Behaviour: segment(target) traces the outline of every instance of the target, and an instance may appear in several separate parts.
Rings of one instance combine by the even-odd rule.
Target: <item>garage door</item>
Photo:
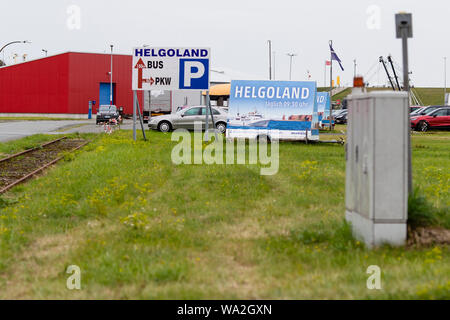
[[[110,103],[110,83],[100,83],[99,98],[99,105],[109,105]],[[115,102],[115,83],[113,83],[113,105]]]

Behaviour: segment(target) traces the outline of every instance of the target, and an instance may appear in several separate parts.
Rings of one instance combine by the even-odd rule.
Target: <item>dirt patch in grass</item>
[[[438,227],[420,227],[413,229],[408,226],[408,246],[430,246],[438,244],[439,245],[450,245],[450,230],[444,228]]]

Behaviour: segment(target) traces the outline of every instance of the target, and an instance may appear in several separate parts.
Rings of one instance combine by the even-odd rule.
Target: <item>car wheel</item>
[[[171,125],[170,123],[166,121],[162,121],[158,126],[158,130],[162,132],[167,132],[171,131]]]
[[[216,124],[216,128],[219,132],[223,134],[224,133],[226,132],[226,124],[222,122],[220,122]]]
[[[419,124],[419,129],[421,132],[425,132],[428,131],[429,127],[429,124],[425,121],[421,121]]]

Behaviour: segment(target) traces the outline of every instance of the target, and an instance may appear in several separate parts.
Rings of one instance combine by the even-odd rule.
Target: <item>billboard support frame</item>
[[[215,134],[215,141],[218,141],[218,137],[216,128],[215,127],[214,117],[213,115],[209,90],[206,93],[206,110],[205,133],[204,140],[205,142],[209,142],[209,137],[208,133],[209,129],[208,113],[210,113],[213,127]]]
[[[133,140],[136,141],[136,118],[137,114],[136,113],[136,109],[138,109],[139,120],[141,127],[144,140],[144,141],[148,141],[147,140],[143,123],[142,115],[140,109],[140,107],[137,95],[137,91],[135,90],[133,90]]]

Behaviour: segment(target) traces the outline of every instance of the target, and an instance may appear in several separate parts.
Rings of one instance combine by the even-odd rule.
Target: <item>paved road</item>
[[[28,136],[41,133],[44,134],[59,134],[79,132],[82,133],[101,133],[105,131],[102,125],[96,125],[94,120],[77,120],[33,121],[4,121],[0,121],[0,142],[19,139]],[[132,129],[132,120],[125,119],[123,123],[120,127],[121,129],[130,130]],[[136,125],[138,131],[140,129],[140,125],[138,121]],[[144,129],[148,130],[147,124]]]
[[[19,139],[28,136],[41,133],[54,133],[53,131],[72,126],[84,124],[91,124],[93,120],[79,121],[81,120],[69,120],[53,121],[47,120],[49,121],[4,121],[0,122],[0,142]],[[95,122],[93,125],[95,126]]]

